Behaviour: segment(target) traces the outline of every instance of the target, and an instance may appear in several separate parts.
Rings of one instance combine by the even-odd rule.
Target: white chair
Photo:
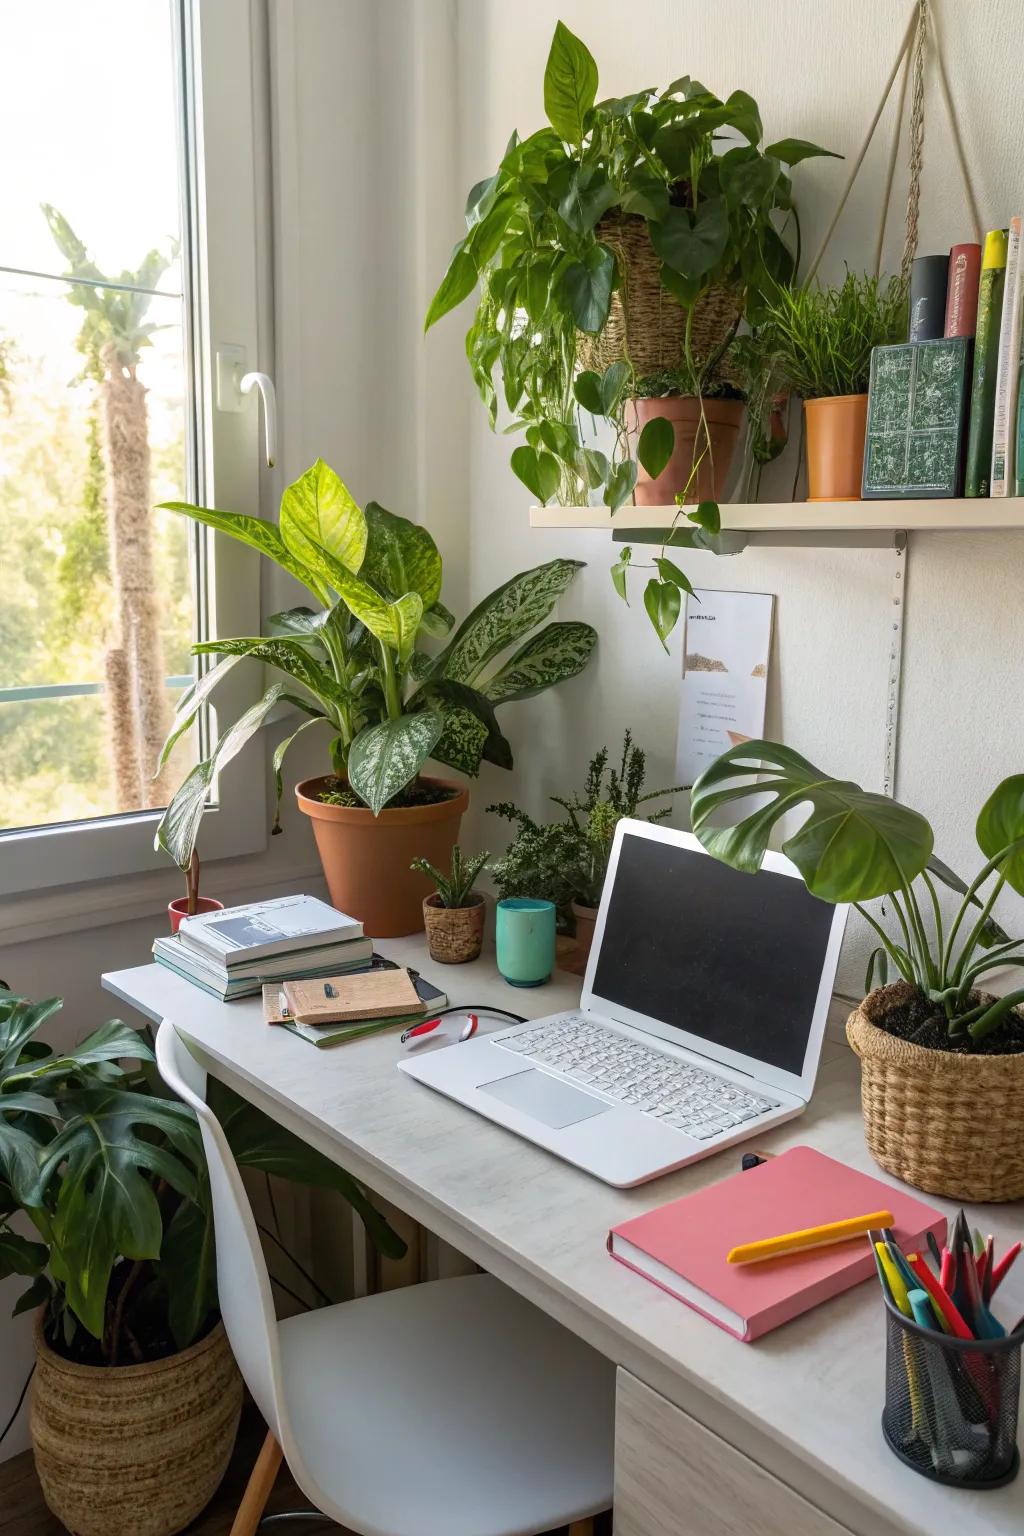
[[[167,1019],[158,1031],[156,1051],[161,1078],[197,1113],[209,1166],[215,1226],[219,1301],[226,1331],[245,1381],[270,1430],[232,1529],[232,1536],[252,1536],[259,1525],[283,1455],[297,1484],[320,1512],[363,1536],[531,1536],[568,1524],[572,1536],[591,1536],[592,1517],[612,1501],[614,1365],[489,1275],[420,1284],[339,1304],[279,1322],[275,1317],[270,1280],[248,1199],[221,1126],[205,1102],[206,1076]]]

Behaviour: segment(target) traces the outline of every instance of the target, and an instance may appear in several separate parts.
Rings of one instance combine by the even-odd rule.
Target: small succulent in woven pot
[[[759,870],[772,830],[785,813],[807,804],[810,814],[782,845],[812,894],[829,903],[852,903],[879,941],[868,959],[864,1001],[848,1020],[847,1036],[862,1064],[862,1097],[867,1145],[879,1165],[919,1188],[958,1200],[1003,1201],[1024,1195],[1024,987],[995,998],[980,985],[993,972],[1024,967],[1024,940],[1011,939],[992,914],[1005,887],[1024,895],[1024,774],[1005,778],[985,801],[976,822],[976,838],[985,862],[968,884],[935,855],[933,830],[921,814],[887,797],[830,776],[784,745],[760,740],[731,748],[704,772],[692,789],[691,813],[694,832],[708,851],[741,871]],[[766,798],[747,817],[723,826],[722,812],[755,793]]]
[[[477,959],[481,953],[486,913],[483,895],[473,888],[489,856],[487,850],[468,859],[457,845],[453,850],[447,875],[423,857],[414,860],[411,868],[433,880],[437,889],[423,900],[423,914],[431,958],[439,963],[460,964]]]

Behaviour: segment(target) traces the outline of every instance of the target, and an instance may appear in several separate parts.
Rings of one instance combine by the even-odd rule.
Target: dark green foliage
[[[449,873],[445,874],[424,857],[413,860],[411,867],[434,881],[437,891],[445,907],[458,908],[468,905],[477,879],[490,855],[488,850],[466,859],[457,844],[452,851]]]

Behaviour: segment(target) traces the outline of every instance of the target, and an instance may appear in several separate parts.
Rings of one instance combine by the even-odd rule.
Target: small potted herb
[[[431,958],[439,963],[460,964],[477,959],[481,953],[486,911],[482,894],[474,890],[474,885],[490,855],[487,851],[466,859],[457,844],[452,851],[449,871],[447,876],[426,858],[416,858],[411,868],[433,881],[437,889],[423,900],[423,915]]]
[[[975,833],[985,863],[968,885],[933,854],[933,829],[920,813],[851,782],[834,779],[778,742],[757,741],[730,748],[703,773],[692,789],[692,829],[709,852],[740,871],[759,870],[772,830],[785,813],[809,804],[810,814],[782,845],[812,894],[828,902],[851,902],[879,940],[867,967],[865,999],[848,1020],[847,1037],[862,1063],[862,1096],[868,1147],[878,1164],[913,1186],[958,1200],[1003,1201],[1024,1195],[1024,987],[997,998],[982,990],[983,977],[995,970],[1024,966],[1024,940],[1010,939],[992,917],[994,903],[1006,887],[1024,895],[1024,775],[1013,775],[999,784],[980,810]],[[722,811],[756,793],[759,808],[731,825],[723,824]],[[940,884],[961,898],[951,913],[942,906]]]
[[[617,821],[625,817],[635,817],[642,805],[680,792],[681,787],[643,792],[646,775],[646,753],[633,743],[630,731],[625,732],[619,767],[608,767],[609,751],[603,746],[589,762],[582,795],[550,798],[566,812],[566,820],[541,825],[512,803],[499,803],[486,809],[514,823],[518,829],[510,847],[492,869],[500,897],[529,896],[554,902],[564,928],[574,931],[577,943],[577,967],[584,967],[590,949]],[[663,821],[672,811],[667,805],[647,818],[651,822]]]
[[[872,348],[907,340],[907,304],[905,287],[898,277],[883,279],[848,272],[842,284],[835,288],[821,287],[781,288],[767,301],[753,338],[764,372],[772,376],[774,386],[790,390],[804,400],[809,501],[860,500],[871,356]]]

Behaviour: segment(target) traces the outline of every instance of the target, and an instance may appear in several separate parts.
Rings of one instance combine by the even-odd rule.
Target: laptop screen
[[[596,999],[634,1011],[797,1076],[803,1065],[836,909],[810,894],[799,878],[764,870],[753,876],[737,872],[702,851],[627,833],[622,840],[591,989]]]

